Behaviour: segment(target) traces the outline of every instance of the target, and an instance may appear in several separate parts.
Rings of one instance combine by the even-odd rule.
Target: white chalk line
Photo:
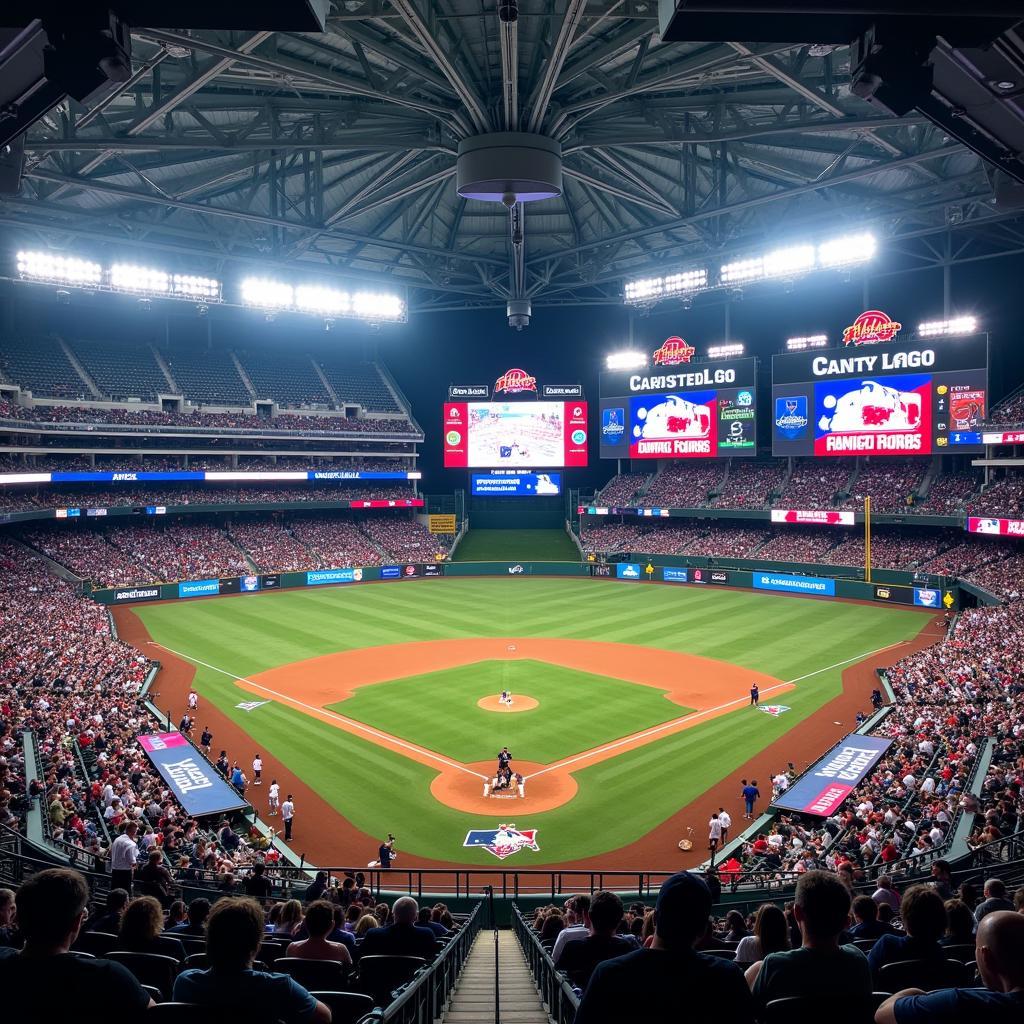
[[[319,708],[235,674],[153,641],[148,642],[153,645],[184,659],[276,696],[283,701],[337,720],[356,730],[414,752],[446,766],[457,769],[485,781],[489,777],[426,749],[324,708]],[[534,778],[652,736],[695,720],[744,703],[748,698],[742,697],[711,708],[700,710],[602,746],[549,765],[527,777]],[[761,689],[763,695],[850,663],[860,661],[906,643],[901,641],[840,661],[787,681]]]
[[[724,710],[747,701],[748,697],[742,697],[711,708],[694,712],[652,728],[620,739],[604,746],[587,751],[568,759],[549,765],[530,776],[532,778],[596,756],[674,728],[680,725]],[[760,690],[763,695],[849,663],[859,661],[906,643],[901,641],[833,664],[795,678]]]
[[[355,731],[363,732],[370,736],[418,754],[445,766],[457,769],[485,781],[487,776],[429,750],[324,708],[311,705],[296,698],[264,686],[247,677],[242,677],[189,655],[153,641],[148,641],[152,645],[158,647],[186,660],[273,695],[284,702],[296,705],[317,715],[324,715],[344,724]]]

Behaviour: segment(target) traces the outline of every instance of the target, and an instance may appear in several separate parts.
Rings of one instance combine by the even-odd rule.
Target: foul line
[[[634,743],[693,720],[727,709],[738,704],[743,704],[748,698],[742,697],[715,707],[697,711],[644,731],[626,737],[604,746],[583,752],[573,757],[547,766],[528,777],[533,778],[551,771],[565,767],[583,760],[589,760],[625,745]],[[760,693],[768,693],[849,663],[860,661],[905,643],[901,641],[833,664],[787,681],[762,689]]]
[[[446,758],[431,751],[324,708],[314,706],[290,696],[256,683],[250,678],[240,676],[153,641],[148,642],[153,645],[186,660],[273,695],[285,702],[293,704],[314,713],[315,716],[324,715],[343,723],[351,731],[360,731],[370,736],[410,751],[448,767],[457,769],[486,781],[487,776],[468,768],[464,765]]]

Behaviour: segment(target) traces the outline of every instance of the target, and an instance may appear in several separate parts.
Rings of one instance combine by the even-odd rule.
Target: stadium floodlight
[[[173,274],[172,279],[172,289],[174,294],[183,298],[198,299],[209,301],[221,301],[221,284],[219,280],[198,275],[184,274]]]
[[[348,292],[319,286],[303,285],[295,287],[295,307],[303,311],[327,316],[351,313],[352,299]]]
[[[820,268],[825,269],[839,268],[869,261],[874,258],[877,250],[877,241],[874,235],[867,232],[840,237],[820,243],[817,248],[817,263]]]
[[[829,341],[827,335],[823,334],[816,335],[787,338],[786,347],[788,351],[801,351],[814,348],[823,348],[828,347]]]
[[[726,358],[742,356],[746,348],[743,343],[734,342],[710,346],[706,352],[707,358],[712,359]]]
[[[358,317],[372,321],[378,321],[382,320],[395,321],[403,320],[406,313],[406,305],[403,299],[397,295],[386,293],[366,292],[355,292],[351,298],[353,314]]]
[[[293,305],[294,297],[294,290],[291,285],[270,279],[264,278],[246,278],[241,283],[242,303],[262,309],[287,309]]]
[[[815,246],[807,244],[778,249],[768,253],[762,258],[763,273],[765,277],[788,277],[809,272],[815,268]]]
[[[102,267],[93,261],[42,251],[19,251],[16,256],[18,273],[22,278],[81,286],[100,286],[102,278]]]
[[[624,296],[626,304],[641,304],[658,300],[664,296],[664,279],[660,277],[655,277],[626,282],[624,286]]]
[[[130,264],[114,264],[110,268],[109,277],[111,288],[120,291],[160,295],[169,293],[171,286],[170,274],[163,270]]]
[[[647,278],[626,282],[624,286],[624,299],[627,304],[642,305],[649,304],[662,299],[685,294],[704,289],[708,286],[708,270],[702,267],[677,272],[660,277]]]
[[[952,336],[957,335],[967,335],[976,333],[978,327],[977,320],[974,316],[967,315],[954,318],[949,320],[925,322],[918,325],[918,336],[923,337]]]
[[[625,370],[642,368],[647,365],[648,359],[647,355],[643,352],[627,350],[609,354],[606,358],[606,369],[611,370]]]
[[[720,269],[720,284],[737,284],[762,279],[765,275],[764,261],[762,256],[749,258],[722,265]]]

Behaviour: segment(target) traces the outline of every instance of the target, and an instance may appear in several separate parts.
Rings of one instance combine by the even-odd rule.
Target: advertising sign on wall
[[[153,600],[159,598],[161,589],[157,586],[153,587],[139,587],[119,589],[115,590],[114,595],[114,603],[137,601]]]
[[[432,514],[428,516],[428,528],[430,533],[435,534],[454,534],[456,531],[456,516],[453,514]]]
[[[306,584],[310,586],[330,584],[358,582],[362,580],[362,568],[343,568],[339,569],[310,571],[306,572]]]
[[[189,816],[201,816],[224,813],[249,806],[239,795],[196,750],[180,732],[138,735],[137,741]]]
[[[220,579],[210,579],[212,580],[190,581],[179,582],[177,586],[178,596],[180,598],[215,595],[220,593]]]
[[[754,571],[752,579],[753,587],[758,589],[790,593],[809,594],[821,596],[835,596],[835,580],[831,578],[826,578],[785,574],[783,573]]]
[[[616,563],[616,575],[618,579],[635,580],[640,580],[642,575],[640,563]]]
[[[662,568],[662,577],[664,582],[685,583],[689,582],[689,570],[685,567],[669,567],[667,566]]]
[[[982,517],[969,517],[967,521],[967,532],[993,536],[1001,536],[1024,537],[1024,520],[1011,519],[995,517],[986,518]]]
[[[834,813],[854,788],[865,778],[893,741],[879,737],[850,734],[775,800],[773,807],[825,817]]]
[[[778,509],[771,509],[771,522],[776,523],[823,525],[855,525],[855,515],[853,511],[802,510]]]

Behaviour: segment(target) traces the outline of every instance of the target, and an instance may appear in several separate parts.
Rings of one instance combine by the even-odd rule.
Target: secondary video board
[[[756,455],[756,361],[754,357],[672,367],[602,373],[600,380],[600,406],[601,424],[600,457],[640,459],[751,456]]]
[[[522,400],[507,402],[447,402],[443,407],[444,468],[577,467],[587,466],[588,448],[587,402],[581,401],[563,402]]]
[[[981,451],[980,444],[963,443],[988,414],[988,335],[975,335],[970,337],[803,352],[773,356],[772,372],[772,449],[775,456],[925,455],[951,448],[962,452]]]

